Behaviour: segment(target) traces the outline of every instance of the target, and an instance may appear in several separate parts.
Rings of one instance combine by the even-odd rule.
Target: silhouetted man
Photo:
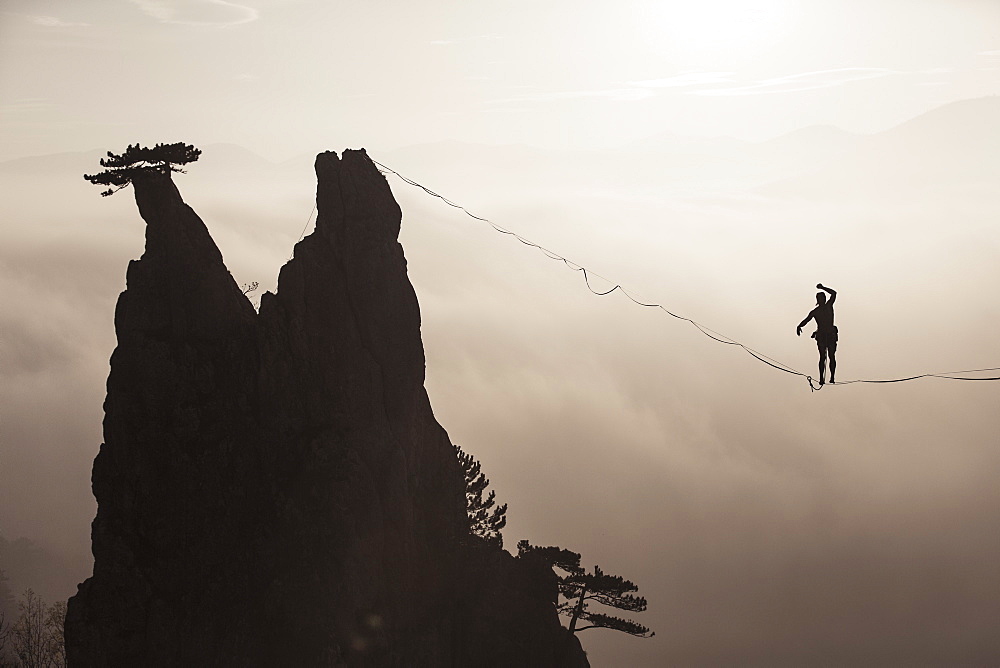
[[[801,335],[802,329],[811,319],[815,319],[817,329],[811,336],[816,340],[819,352],[819,382],[822,386],[825,381],[825,368],[828,354],[831,383],[835,383],[836,361],[836,353],[838,337],[838,330],[834,323],[834,311],[833,306],[837,295],[836,291],[817,283],[817,288],[830,294],[830,298],[827,302],[827,295],[822,292],[817,293],[816,297],[817,305],[797,327],[797,335]]]

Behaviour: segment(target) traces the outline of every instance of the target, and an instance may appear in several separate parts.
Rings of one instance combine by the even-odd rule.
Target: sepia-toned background
[[[136,143],[188,141],[205,151],[175,182],[212,231],[236,280],[270,290],[313,210],[315,153],[364,146],[376,161],[656,302],[815,377],[816,345],[794,328],[812,307],[818,281],[838,290],[839,380],[880,379],[1000,365],[1000,4],[986,0],[794,0],[425,2],[285,0],[128,0],[92,2],[5,0],[0,11],[0,562],[15,593],[30,586],[49,600],[68,597],[89,573],[90,466],[100,444],[104,385],[115,340],[113,315],[128,261],[142,254],[144,230],[129,189],[105,199],[80,176],[98,171],[102,153]],[[995,665],[1000,663],[1000,383],[923,379],[889,385],[849,384],[813,393],[803,378],[779,372],[661,312],[636,306],[618,293],[596,298],[577,273],[389,175],[404,214],[402,240],[422,310],[428,389],[436,414],[455,442],[476,455],[508,513],[507,548],[522,538],[580,551],[584,562],[636,581],[650,608],[635,618],[657,632],[649,641],[596,629],[580,636],[594,666],[776,666]]]

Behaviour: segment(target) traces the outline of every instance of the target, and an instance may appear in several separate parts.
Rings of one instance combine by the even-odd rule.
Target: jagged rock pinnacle
[[[146,225],[146,249],[140,260],[131,262],[115,316],[118,344],[111,361],[102,445],[92,471],[99,512],[93,524],[94,574],[70,601],[66,626],[67,655],[73,666],[173,665],[430,666],[455,665],[587,665],[577,642],[563,633],[552,607],[553,590],[545,575],[502,551],[467,546],[463,477],[446,432],[435,420],[425,391],[419,308],[397,237],[402,215],[385,180],[363,150],[317,155],[317,230],[296,245],[294,258],[281,269],[277,294],[264,294],[258,315],[240,291],[203,222],[183,200],[167,174],[148,174],[134,180],[136,202]]]

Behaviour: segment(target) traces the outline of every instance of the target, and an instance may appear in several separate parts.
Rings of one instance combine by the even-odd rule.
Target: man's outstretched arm
[[[797,325],[796,334],[801,335],[802,328],[814,317],[814,310],[808,314],[806,318]]]
[[[828,303],[832,305],[836,301],[837,292],[831,288],[823,286],[821,283],[816,286],[819,289],[823,290],[831,295],[831,297]]]

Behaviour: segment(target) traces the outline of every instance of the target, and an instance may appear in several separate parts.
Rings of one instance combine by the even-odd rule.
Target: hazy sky
[[[441,139],[567,147],[611,146],[663,132],[762,139],[808,125],[834,124],[855,132],[876,132],[947,101],[1000,93],[1000,4],[990,0],[701,0],[697,2],[560,0],[491,2],[325,2],[301,0],[127,0],[91,2],[4,0],[0,24],[0,158],[94,148],[152,136],[197,142],[233,142],[278,159],[321,146],[362,145],[380,149]]]
[[[100,442],[104,385],[115,340],[112,316],[128,262],[142,253],[143,227],[129,189],[104,200],[83,179],[105,150],[164,141],[192,141],[206,152],[176,183],[209,227],[237,281],[271,289],[313,205],[313,154],[355,146],[459,202],[671,307],[808,373],[815,367],[816,347],[793,327],[811,309],[817,281],[837,288],[841,380],[1000,365],[1000,304],[994,297],[1000,273],[1000,3],[955,0],[437,3],[179,0],[57,2],[4,0],[0,9],[0,535],[31,538],[53,555],[36,582],[20,565],[16,583],[64,597],[89,572],[90,468]],[[590,630],[582,638],[595,666],[1000,665],[1000,412],[1000,384],[924,380],[898,385],[849,385],[811,394],[804,381],[768,368],[668,317],[586,292],[579,275],[391,178],[404,213],[402,240],[421,306],[431,402],[452,439],[480,458],[500,501],[509,503],[508,547],[521,538],[581,551],[585,562],[634,579],[651,604],[640,620],[658,632],[650,641]]]

